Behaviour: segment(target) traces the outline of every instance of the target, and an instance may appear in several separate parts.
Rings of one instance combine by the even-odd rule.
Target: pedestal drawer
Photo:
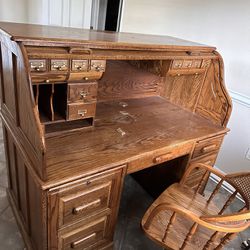
[[[112,180],[107,180],[100,184],[94,184],[86,190],[84,189],[80,191],[75,194],[66,195],[60,199],[60,209],[62,212],[62,225],[73,222],[82,218],[82,216],[87,216],[95,212],[101,211],[109,207],[110,195],[112,187]]]
[[[76,242],[74,249],[79,245],[81,246],[85,244],[90,245],[92,241],[96,241],[100,239],[101,231],[104,233],[103,221],[95,225],[97,218],[105,218],[105,228],[109,233],[107,237],[111,238],[110,243],[112,243],[112,236],[118,211],[121,191],[123,180],[126,170],[126,166],[123,165],[102,173],[97,174],[87,178],[83,178],[73,182],[51,189],[48,194],[49,245],[50,249],[73,249],[69,247],[72,242]],[[62,244],[63,248],[59,248],[57,244]],[[90,229],[85,230],[85,226]],[[86,249],[84,247],[78,249]],[[86,226],[87,225],[94,225],[92,226]]]
[[[222,142],[224,136],[225,135],[221,136],[204,140],[198,142],[197,145],[196,145],[192,155],[192,159],[198,157],[202,156],[203,155],[210,154],[210,153],[218,151]]]
[[[105,229],[108,218],[109,217],[105,216],[91,223],[87,224],[83,224],[76,228],[72,230],[64,232],[59,233],[59,249],[66,250],[70,250],[74,249],[78,250],[87,249],[98,249],[98,245],[104,241],[105,241],[106,235]]]

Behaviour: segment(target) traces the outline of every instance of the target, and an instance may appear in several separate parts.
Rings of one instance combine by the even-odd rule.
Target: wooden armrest
[[[180,184],[185,184],[186,181],[189,176],[193,170],[199,168],[203,169],[207,172],[212,173],[217,176],[224,180],[225,179],[225,175],[212,167],[208,165],[201,163],[194,163],[196,164],[191,164],[186,170],[180,182]]]
[[[210,216],[205,216],[199,217],[202,219],[209,222],[232,222],[239,221],[250,220],[250,211],[248,210],[249,211],[245,211],[229,214],[224,215]]]
[[[144,229],[147,230],[152,222],[152,221],[157,214],[164,210],[169,210],[180,215],[185,217],[193,222],[205,227],[206,228],[216,231],[230,233],[234,233],[239,232],[244,230],[249,227],[249,222],[244,223],[234,224],[234,226],[221,223],[216,223],[208,221],[207,217],[203,217],[200,218],[192,212],[184,208],[174,204],[166,203],[162,203],[153,209],[153,210],[148,217],[144,225]],[[206,218],[206,220],[202,219]]]

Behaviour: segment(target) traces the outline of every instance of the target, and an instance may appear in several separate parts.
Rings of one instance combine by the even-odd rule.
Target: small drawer
[[[202,60],[193,60],[192,63],[192,68],[200,68],[201,66]]]
[[[47,68],[47,62],[44,58],[43,60],[29,60],[30,70],[32,72],[45,72]]]
[[[103,72],[90,71],[86,72],[88,71],[84,72],[70,72],[68,80],[69,82],[86,81],[90,81],[97,80],[101,78],[103,74]]]
[[[100,218],[91,223],[87,224],[88,225],[84,224],[68,232],[63,233],[59,234],[59,248],[57,249],[70,250],[74,249],[79,250],[92,248],[90,249],[96,249],[95,246],[99,245],[100,242],[105,239],[105,227],[107,223],[108,217],[106,216],[101,218]]]
[[[192,60],[184,60],[182,67],[183,68],[192,68]]]
[[[200,141],[199,141],[195,147],[194,152],[193,150],[192,158],[194,158],[211,153],[212,152],[218,151],[222,142],[224,136],[220,136],[220,137],[213,138]]]
[[[50,70],[53,71],[67,71],[68,69],[68,60],[51,60],[50,66]]]
[[[96,109],[96,103],[88,103],[84,104],[80,103],[70,103],[72,104],[68,104],[68,117],[67,115],[68,120],[72,120],[83,119],[96,116],[95,115]]]
[[[111,187],[112,183],[111,181],[107,181],[107,182],[94,186],[91,188],[77,192],[76,194],[72,194],[65,196],[61,198],[61,208],[63,212],[63,219],[62,223],[67,224],[80,219],[83,215],[87,216],[93,213],[105,210],[109,205],[109,200]]]
[[[88,71],[88,60],[72,60],[72,63],[71,70],[74,71],[80,72],[84,71]]]
[[[91,60],[90,69],[91,71],[104,72],[105,70],[106,65],[106,61],[104,60]]]
[[[68,100],[69,102],[73,102],[80,101],[85,103],[92,102],[96,101],[97,95],[97,82],[93,82],[89,83],[74,83],[68,84]]]
[[[66,81],[67,77],[67,73],[66,75],[65,72],[57,73],[51,73],[53,72],[47,73],[42,73],[42,72],[38,74],[34,73],[31,73],[32,82],[35,83],[45,83],[58,82],[62,82]]]
[[[182,68],[183,64],[183,60],[174,60],[172,64],[172,67],[173,69]]]

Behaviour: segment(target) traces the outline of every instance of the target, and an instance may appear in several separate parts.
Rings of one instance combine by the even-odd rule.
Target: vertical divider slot
[[[58,84],[54,84],[53,104],[54,114],[54,121],[61,121],[66,120],[67,101],[67,84],[65,83],[62,83]]]
[[[40,118],[41,122],[44,123],[48,122],[53,121],[53,106],[51,105],[53,96],[52,89],[52,84],[40,84],[39,87],[38,106]]]

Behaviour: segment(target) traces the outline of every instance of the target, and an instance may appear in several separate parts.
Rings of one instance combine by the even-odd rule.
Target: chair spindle
[[[219,250],[223,249],[225,245],[233,239],[237,234],[235,233],[229,233],[225,235],[222,239],[220,243],[215,249],[215,250]]]
[[[213,198],[217,193],[222,185],[222,184],[224,180],[222,178],[220,181],[216,186],[214,190],[207,201],[207,204],[209,204]]]
[[[219,234],[219,231],[217,231],[213,234],[212,235],[205,245],[203,249],[204,250],[209,250],[211,247],[213,242],[215,241]]]
[[[191,228],[186,237],[180,249],[181,250],[183,250],[190,241],[192,237],[196,231],[198,226],[198,223],[194,223]]]
[[[173,213],[168,224],[163,237],[162,240],[164,242],[166,241],[168,234],[170,231],[170,230],[173,226],[173,224],[176,218],[176,212],[173,212]]]
[[[228,199],[221,210],[220,211],[219,213],[220,215],[223,214],[223,213],[226,209],[231,203],[235,198],[238,192],[236,190]]]
[[[204,180],[206,176],[208,171],[204,171],[206,172],[202,175],[202,177],[199,182],[195,191],[195,193],[198,193],[199,190],[202,186],[205,180]]]

